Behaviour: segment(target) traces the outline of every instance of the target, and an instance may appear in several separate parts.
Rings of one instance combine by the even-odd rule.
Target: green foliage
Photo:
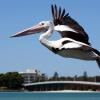
[[[83,75],[82,76],[78,76],[76,75],[72,77],[73,76],[61,76],[57,73],[59,72],[54,72],[53,76],[51,77],[47,77],[47,75],[45,74],[43,74],[37,77],[36,81],[33,82],[47,81],[85,81],[96,82],[100,82],[100,76],[89,77],[87,73],[88,72],[83,72]],[[9,89],[18,89],[22,88],[22,84],[24,83],[24,80],[22,76],[17,72],[8,72],[4,74],[0,74],[0,86],[1,88],[5,88],[5,87]]]
[[[78,75],[72,76],[58,76],[60,75],[56,72],[54,72],[53,76],[47,79],[49,80],[46,81],[82,81],[95,82],[100,82],[100,76],[98,76],[94,77],[96,76],[92,77],[88,76],[87,72],[85,71],[84,71],[82,76],[76,76]]]
[[[4,74],[0,74],[0,87],[3,86],[5,86],[5,75]]]
[[[21,75],[17,72],[9,72],[5,74],[0,74],[0,87],[6,87],[10,89],[17,89],[21,88],[23,83],[23,79]]]

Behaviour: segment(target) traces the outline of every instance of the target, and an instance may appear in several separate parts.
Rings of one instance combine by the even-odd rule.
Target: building
[[[24,72],[19,72],[22,76],[24,79],[24,84],[31,83],[38,81],[39,81],[41,75],[40,71],[39,71],[35,69],[28,69]]]
[[[24,89],[30,91],[70,91],[68,90],[77,91],[100,91],[100,82],[91,82],[77,81],[47,81],[45,82],[38,82],[34,83],[24,84]]]

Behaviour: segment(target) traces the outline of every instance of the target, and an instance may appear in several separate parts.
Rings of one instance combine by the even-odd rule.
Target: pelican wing
[[[60,49],[61,50],[80,50],[89,51],[90,50],[91,52],[92,48],[88,45],[75,42],[66,42],[66,40],[62,42],[65,43]]]
[[[88,42],[89,38],[87,34],[82,27],[83,26],[81,26],[73,19],[69,16],[69,13],[65,13],[65,9],[61,9],[61,7],[59,7],[59,10],[56,5],[51,5],[52,14],[53,18],[53,21],[55,26],[59,26],[59,29],[56,31],[60,32],[60,33],[62,37],[66,37],[71,38],[84,43],[89,44],[91,43]],[[65,28],[63,32],[63,30],[60,30],[60,25],[66,26],[70,28],[70,30],[65,30]],[[75,31],[70,31],[73,30]]]

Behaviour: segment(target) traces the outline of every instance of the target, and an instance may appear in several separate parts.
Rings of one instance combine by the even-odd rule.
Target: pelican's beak
[[[39,33],[45,30],[45,27],[43,25],[39,24],[38,24],[34,26],[19,32],[11,36],[12,37],[17,37],[29,35],[37,33]]]

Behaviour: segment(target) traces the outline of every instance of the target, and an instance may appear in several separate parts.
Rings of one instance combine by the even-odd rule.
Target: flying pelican
[[[65,9],[61,9],[61,7],[57,8],[57,6],[55,5],[51,5],[51,8],[53,19],[52,21],[44,21],[40,22],[36,25],[24,30],[13,35],[10,37],[18,37],[22,36],[29,35],[42,32],[43,34],[40,35],[39,40],[43,45],[56,54],[61,55],[59,56],[70,58],[74,58],[84,60],[95,60],[100,68],[100,52],[92,47],[90,43],[89,42],[89,38],[87,34],[81,26],[73,19],[69,16],[69,13],[65,13]],[[54,41],[49,40],[49,39],[52,35],[54,31],[56,31],[60,33],[62,37],[61,39]]]

